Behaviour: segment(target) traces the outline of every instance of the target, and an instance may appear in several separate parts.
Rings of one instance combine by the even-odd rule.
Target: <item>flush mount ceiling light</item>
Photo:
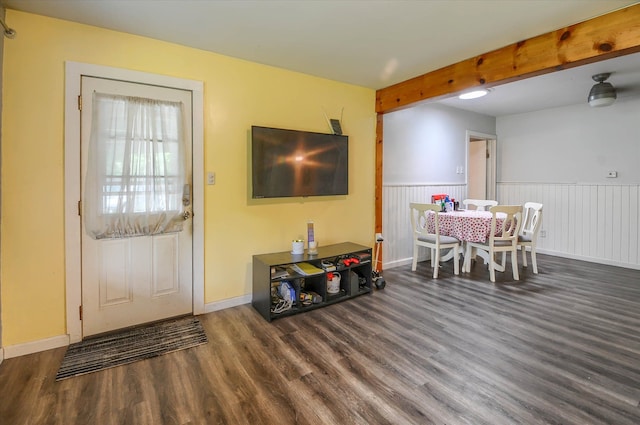
[[[588,96],[588,102],[591,107],[599,107],[608,106],[614,103],[617,97],[616,90],[609,82],[605,82],[612,73],[601,73],[592,76],[592,79],[597,82],[591,89]]]
[[[464,93],[459,95],[458,98],[462,100],[467,100],[479,98],[484,96],[489,93],[489,89],[479,89],[481,90],[477,90],[469,92]]]

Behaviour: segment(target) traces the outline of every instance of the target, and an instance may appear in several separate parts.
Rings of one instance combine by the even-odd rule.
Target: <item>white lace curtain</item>
[[[183,194],[188,190],[185,169],[182,103],[132,97],[94,93],[91,133],[86,174],[83,206],[85,229],[93,239],[128,237],[182,231]]]

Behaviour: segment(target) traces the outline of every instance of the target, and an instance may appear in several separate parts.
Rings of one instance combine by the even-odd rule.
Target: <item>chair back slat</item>
[[[486,210],[486,207],[492,207],[498,205],[498,202],[494,200],[467,199],[464,199],[463,204],[466,210],[467,209]]]
[[[439,218],[438,213],[441,209],[440,205],[432,204],[410,203],[411,221],[414,234],[414,238],[427,235],[439,235]],[[428,223],[429,218],[428,216],[429,212],[433,212],[434,228],[434,232],[432,233],[428,231]]]
[[[526,202],[524,205],[524,218],[522,227],[521,234],[531,237],[532,239],[536,238],[539,231],[541,227],[542,221],[542,212],[543,204],[534,202]]]
[[[495,244],[496,241],[508,242],[516,246],[517,244],[517,240],[522,222],[522,214],[523,208],[519,205],[500,205],[491,207],[489,211],[492,213],[492,218],[490,238],[489,244]]]

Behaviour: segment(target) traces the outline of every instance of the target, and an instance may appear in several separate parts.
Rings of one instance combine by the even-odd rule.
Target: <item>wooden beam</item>
[[[476,87],[492,87],[514,81],[633,53],[640,52],[640,3],[626,8],[501,48],[376,91],[377,126],[376,131],[375,223],[375,232],[382,232],[383,130],[383,114],[404,108],[425,100],[443,98]],[[382,255],[378,260],[382,270]]]
[[[383,114],[377,114],[376,129],[376,141],[375,164],[375,233],[382,233],[382,204],[383,160]],[[374,270],[378,271],[382,270],[383,245],[381,244],[379,248],[375,246],[376,252],[375,264],[373,266]]]
[[[376,91],[376,112],[382,114],[407,107],[417,102],[429,99],[438,99],[476,87],[491,87],[526,78],[603,60],[640,51],[640,3],[623,9],[501,48],[422,75],[400,83]]]

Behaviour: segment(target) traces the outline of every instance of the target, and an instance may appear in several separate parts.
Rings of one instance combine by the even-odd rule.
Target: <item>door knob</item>
[[[182,216],[184,220],[188,220],[192,215],[190,211],[189,210],[185,210],[182,215]]]

